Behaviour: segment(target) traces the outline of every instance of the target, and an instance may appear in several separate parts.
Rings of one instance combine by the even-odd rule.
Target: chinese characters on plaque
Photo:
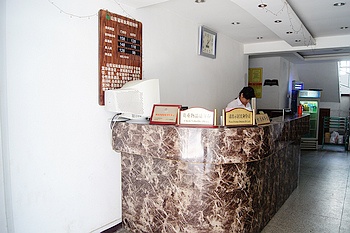
[[[270,119],[268,115],[266,114],[256,114],[256,121],[257,125],[267,124],[270,123]]]
[[[178,118],[178,114],[179,110],[181,107],[181,105],[168,105],[156,104],[153,106],[152,115],[150,120],[150,124],[166,124],[173,125],[177,124]]]
[[[250,125],[254,125],[254,119],[253,112],[243,108],[236,108],[226,112],[227,111],[223,110],[224,121],[223,121],[225,126],[242,126],[246,125],[246,126]]]
[[[185,110],[181,110],[181,105],[171,105],[155,104],[153,108],[152,115],[150,120],[150,124],[165,124],[181,126],[196,127],[210,127],[212,128],[217,127],[216,120],[216,110],[212,111],[202,108],[190,108]]]
[[[212,111],[204,108],[196,107],[190,108],[185,110],[181,110],[181,105],[173,105],[155,104],[153,107],[152,115],[150,120],[150,124],[164,124],[181,126],[192,127],[207,127],[214,128],[218,127],[216,119],[217,117],[216,108]],[[250,126],[268,124],[271,122],[267,114],[256,114],[252,111],[242,108],[235,108],[227,111],[223,108],[222,115],[223,119],[222,126],[230,127],[245,126]]]
[[[180,111],[179,118],[179,125],[188,126],[192,126],[211,127],[217,127],[216,118],[216,110],[212,111],[202,108],[197,108],[199,107],[195,108],[190,108],[186,110]]]
[[[136,80],[142,80],[142,23],[132,19],[109,12],[101,9],[99,12],[99,104],[104,106],[104,91],[114,89],[121,88],[126,82]]]

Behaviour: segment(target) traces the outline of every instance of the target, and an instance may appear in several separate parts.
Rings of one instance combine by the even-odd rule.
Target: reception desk
[[[291,194],[298,184],[300,153],[300,137],[309,130],[309,116],[302,117],[274,118],[270,124],[261,126],[228,128],[224,127],[214,128],[197,128],[155,125],[135,124],[124,122],[114,124],[112,135],[114,150],[121,152],[122,162],[122,219],[124,227],[133,232],[151,233],[156,232],[170,233],[175,232],[201,233],[256,232],[260,232]]]

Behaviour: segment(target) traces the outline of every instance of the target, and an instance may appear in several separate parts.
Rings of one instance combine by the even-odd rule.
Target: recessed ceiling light
[[[347,26],[343,26],[339,28],[342,30],[348,29],[348,27]]]
[[[196,3],[204,3],[206,1],[204,0],[195,0]]]
[[[238,22],[232,22],[233,25],[239,25],[241,23],[237,21]]]
[[[277,23],[281,23],[283,21],[281,20],[276,20],[273,22]]]
[[[267,7],[267,4],[261,3],[263,4],[259,4],[258,6],[259,8],[263,8]]]
[[[302,41],[300,39],[296,39],[295,42],[298,43]]]
[[[287,31],[286,34],[293,34],[293,32],[291,31]]]
[[[343,2],[337,2],[332,5],[336,6],[344,6],[346,4]]]
[[[259,36],[256,38],[259,40],[264,38],[260,36]]]

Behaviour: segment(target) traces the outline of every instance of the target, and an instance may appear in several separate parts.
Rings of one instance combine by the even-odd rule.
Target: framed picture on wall
[[[262,98],[262,86],[263,72],[263,68],[249,68],[248,75],[248,85],[252,87],[254,90],[257,99],[258,98]]]

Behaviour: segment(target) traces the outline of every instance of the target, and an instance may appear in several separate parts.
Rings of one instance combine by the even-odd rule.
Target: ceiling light
[[[342,30],[348,29],[348,27],[347,26],[343,26],[339,28]]]
[[[283,21],[281,20],[276,20],[273,22],[277,23],[281,23]]]
[[[258,6],[259,8],[263,8],[267,7],[267,4],[261,3],[263,4],[259,4]]]
[[[195,0],[196,3],[204,3],[206,1],[204,0]]]
[[[296,39],[295,42],[298,43],[302,41],[300,39]]]
[[[293,32],[291,31],[287,31],[286,34],[293,34]]]
[[[283,40],[292,46],[299,46],[302,44],[305,46],[316,45],[316,41],[290,5],[288,0],[273,1],[257,0],[255,2],[256,4],[251,3],[255,1],[246,0],[229,0],[236,4],[243,9],[248,12]],[[296,37],[294,35],[298,34],[297,38],[302,40],[301,44],[296,44],[295,41]],[[346,2],[350,0],[335,0],[329,4],[332,4],[337,1],[342,2]],[[341,26],[348,26],[343,24],[338,26],[338,28]],[[283,22],[279,22],[280,19]],[[285,33],[289,31],[291,33]]]
[[[344,6],[346,4],[343,2],[337,2],[332,5],[336,6]]]
[[[237,21],[238,22],[232,22],[233,25],[239,25],[241,23]]]
[[[259,40],[264,38],[260,36],[256,38]]]

